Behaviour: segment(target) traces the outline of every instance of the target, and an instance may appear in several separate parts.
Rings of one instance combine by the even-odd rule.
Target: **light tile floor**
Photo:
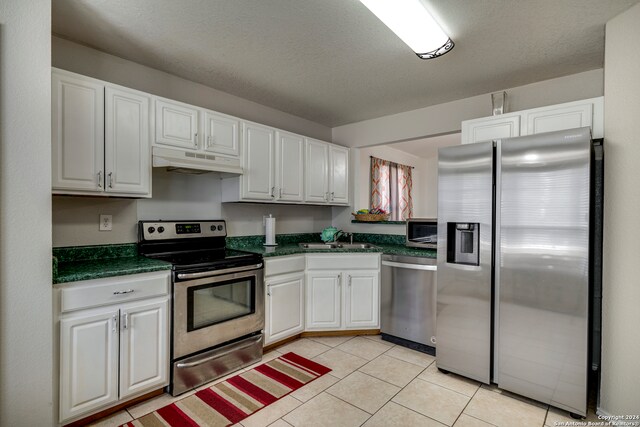
[[[359,426],[372,427],[415,426],[435,427],[452,426],[456,427],[517,426],[555,427],[560,422],[576,422],[566,412],[517,395],[452,374],[444,375],[437,370],[434,357],[383,341],[377,336],[360,336],[356,337],[315,337],[298,339],[264,355],[262,363],[291,351],[330,367],[333,371],[242,421],[237,427],[307,427],[320,426],[343,427]],[[104,427],[117,426],[194,393],[195,391],[175,398],[166,394],[131,407],[96,422],[91,426]],[[594,408],[590,408],[586,421],[598,421]],[[198,389],[206,388],[228,377],[224,377],[203,386]]]

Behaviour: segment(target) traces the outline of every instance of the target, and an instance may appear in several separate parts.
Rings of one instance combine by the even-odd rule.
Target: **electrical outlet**
[[[111,231],[112,229],[112,215],[103,215],[102,213],[99,217],[99,230],[102,231]]]

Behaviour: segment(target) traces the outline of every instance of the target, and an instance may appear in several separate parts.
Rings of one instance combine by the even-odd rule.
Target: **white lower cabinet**
[[[304,321],[305,311],[304,295],[305,291],[305,255],[300,255],[287,256],[265,259],[265,326],[264,343],[267,345],[300,333],[304,330],[305,325]]]
[[[170,281],[168,272],[158,273],[148,273],[104,279],[90,280],[57,286],[55,291],[59,326],[59,363],[60,368],[59,421],[63,423],[86,416],[114,405],[122,401],[168,385],[169,354],[169,297]]]
[[[299,333],[304,330],[304,271],[291,274],[276,276],[265,281],[265,284],[267,292],[265,316],[266,316],[265,344],[269,344]]]
[[[334,255],[307,255],[306,330],[374,329],[379,328],[379,273],[380,254],[346,254]]]

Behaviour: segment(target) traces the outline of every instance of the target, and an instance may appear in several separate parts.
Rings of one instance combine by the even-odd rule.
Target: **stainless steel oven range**
[[[172,284],[173,288],[172,311],[171,373],[170,393],[176,396],[207,382],[260,360],[262,356],[264,317],[264,293],[262,256],[255,254],[226,249],[226,225],[224,220],[206,221],[140,221],[138,229],[139,235],[138,249],[142,255],[170,262],[172,266]]]

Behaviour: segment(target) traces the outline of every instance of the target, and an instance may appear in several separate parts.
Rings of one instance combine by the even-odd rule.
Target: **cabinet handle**
[[[348,275],[348,286],[351,286],[351,279],[352,279],[350,275]]]
[[[136,290],[132,289],[127,289],[129,290],[119,291],[114,291],[113,293],[114,295],[118,295],[132,293]]]
[[[271,188],[271,198],[275,198],[275,189],[276,187],[275,186]]]
[[[198,148],[198,133],[194,133],[194,144],[195,148]]]
[[[270,296],[271,296],[271,289],[269,285],[267,288],[267,295]]]
[[[212,142],[212,138],[209,134],[209,136],[207,136],[207,147],[211,147],[212,143],[211,140]]]
[[[330,195],[331,195],[330,200],[333,201],[335,197],[334,194],[334,192],[331,192]]]
[[[328,201],[328,197],[329,193],[327,192],[325,192],[324,195],[324,200],[327,201]]]
[[[118,327],[118,315],[116,314],[114,314],[112,318],[112,332],[117,333]]]
[[[113,172],[110,172],[108,175],[108,184],[109,188],[113,188],[113,184],[112,180],[113,182],[113,176],[112,178]]]
[[[128,313],[124,313],[123,316],[123,329],[128,329]]]
[[[279,196],[280,200],[282,198],[282,194],[283,190],[282,188],[279,188]]]
[[[99,171],[98,174],[98,188],[102,188],[102,171]]]
[[[342,275],[341,272],[338,276],[338,285],[340,288],[342,280]]]

